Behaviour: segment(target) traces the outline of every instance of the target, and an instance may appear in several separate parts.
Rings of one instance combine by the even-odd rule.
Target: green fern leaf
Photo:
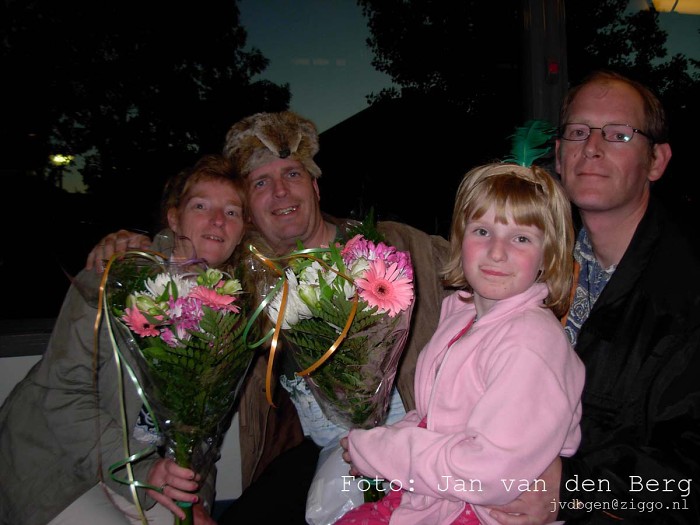
[[[369,212],[365,218],[365,219],[348,229],[348,239],[358,234],[362,235],[367,239],[374,242],[380,242],[384,241],[384,237],[377,229],[374,208],[370,208]]]

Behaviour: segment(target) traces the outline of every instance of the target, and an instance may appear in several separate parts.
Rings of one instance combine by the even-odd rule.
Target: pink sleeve
[[[565,342],[560,339],[545,338],[536,330],[530,330],[527,338],[501,341],[498,350],[493,352],[485,373],[486,389],[472,411],[467,425],[450,433],[441,433],[426,429],[405,426],[351,431],[349,439],[349,449],[354,466],[365,475],[399,481],[404,488],[412,488],[415,494],[486,505],[503,504],[515,499],[523,488],[523,480],[534,480],[564,448],[574,451],[579,442],[580,394],[583,384],[583,366]],[[541,350],[532,351],[532,345]]]
[[[388,425],[388,427],[393,428],[399,428],[416,427],[420,423],[421,419],[416,410],[410,410],[401,420],[397,421],[391,425]]]

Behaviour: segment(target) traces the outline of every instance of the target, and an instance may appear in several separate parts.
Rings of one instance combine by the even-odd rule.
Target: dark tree
[[[324,133],[320,156],[325,175],[322,181],[325,208],[338,214],[362,217],[373,207],[379,219],[400,219],[432,233],[447,233],[456,187],[465,170],[478,164],[491,161],[506,154],[506,138],[521,120],[523,112],[522,79],[520,56],[522,33],[520,18],[520,0],[489,2],[470,0],[452,2],[431,0],[359,0],[371,33],[368,43],[374,54],[373,66],[390,76],[397,87],[367,96],[372,106],[363,113]],[[349,163],[344,155],[349,144],[353,144],[353,162]],[[417,178],[418,188],[412,185]]]
[[[286,109],[290,97],[288,85],[279,86],[266,82],[251,82],[252,78],[266,68],[268,61],[258,50],[244,51],[246,32],[240,25],[237,2],[206,1],[198,5],[132,1],[107,3],[78,0],[55,2],[47,0],[4,1],[0,9],[6,35],[0,48],[4,76],[12,81],[2,83],[2,143],[13,144],[11,165],[22,172],[44,173],[49,152],[85,156],[86,166],[80,171],[90,193],[97,197],[133,194],[134,185],[143,187],[144,204],[153,203],[153,191],[161,187],[163,179],[194,160],[202,153],[220,150],[226,130],[235,121],[251,111]]]
[[[434,0],[357,0],[367,19],[371,34],[368,43],[374,53],[373,66],[391,77],[396,87],[368,95],[372,107],[363,114],[326,132],[321,155],[328,178],[322,180],[326,205],[330,195],[343,195],[343,199],[330,200],[333,212],[361,216],[372,206],[380,218],[399,218],[434,233],[447,234],[456,185],[468,168],[503,157],[509,148],[508,137],[525,116],[523,94],[525,30],[524,0],[447,2]],[[690,132],[700,117],[697,112],[699,77],[690,60],[679,54],[669,58],[665,47],[667,35],[658,25],[658,13],[652,10],[628,11],[629,0],[567,0],[565,6],[569,82],[576,83],[594,69],[611,68],[649,85],[663,99],[671,119],[674,156],[669,170],[657,186],[657,192],[675,203],[698,202],[684,178],[692,172]],[[419,189],[400,199],[386,197],[407,183],[406,173],[418,174],[422,179]],[[350,165],[341,157],[351,136],[356,147],[353,152],[356,162]]]
[[[568,48],[569,81],[576,84],[590,71],[603,68],[613,69],[629,76],[640,79],[655,91],[662,95],[676,83],[680,81],[687,87],[687,81],[691,80],[689,62],[683,55],[676,55],[669,58],[666,46],[667,34],[659,25],[659,13],[652,9],[629,12],[628,7],[629,2],[625,0],[598,0],[594,2],[583,3],[574,1],[566,1],[566,25]],[[682,80],[677,77],[678,72],[683,73],[687,80]]]
[[[430,0],[357,0],[368,22],[371,34],[368,43],[374,54],[373,65],[378,71],[388,74],[399,88],[385,90],[378,94],[371,94],[368,98],[371,102],[404,96],[426,96],[448,102],[465,115],[476,115],[486,112],[493,113],[494,103],[504,109],[499,114],[515,111],[518,119],[521,105],[520,89],[521,85],[520,52],[521,29],[520,0],[489,2],[473,0],[450,2]]]
[[[0,270],[7,281],[22,285],[15,275],[28,275],[42,283],[42,301],[6,305],[0,316],[25,317],[54,316],[69,282],[64,274],[73,275],[82,268],[89,249],[105,234],[122,228],[156,231],[157,206],[164,180],[206,153],[221,151],[226,131],[237,119],[254,112],[287,109],[290,98],[289,86],[253,80],[269,63],[259,50],[245,50],[247,33],[240,25],[237,1],[207,0],[198,3],[148,2],[129,0],[117,2],[30,0],[1,0],[0,5],[0,69],[4,77],[0,87],[0,168],[6,187],[0,220],[5,227],[0,259]],[[62,170],[49,165],[48,158],[51,153],[71,154],[85,159],[85,167],[80,171],[88,193],[71,195],[61,189]],[[14,296],[32,301],[26,292],[19,291]]]

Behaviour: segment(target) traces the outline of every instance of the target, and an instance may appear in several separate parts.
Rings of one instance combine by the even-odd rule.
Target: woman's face
[[[205,260],[210,267],[217,267],[227,261],[242,238],[244,231],[244,224],[242,200],[238,192],[232,184],[221,180],[205,180],[195,183],[177,208],[171,208],[168,212],[169,227],[177,234],[189,238],[192,242],[195,254],[177,254],[186,257],[192,255]]]

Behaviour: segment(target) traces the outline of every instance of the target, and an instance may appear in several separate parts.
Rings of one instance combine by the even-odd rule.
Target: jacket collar
[[[484,316],[479,318],[479,326],[485,323],[500,322],[512,315],[513,311],[517,310],[533,305],[542,306],[544,309],[544,301],[548,294],[548,288],[546,284],[542,283],[535,283],[525,291],[517,295],[498,301]],[[472,297],[472,294],[467,292],[460,292],[460,295],[463,299]],[[475,307],[472,301],[469,305],[469,312],[475,312]]]
[[[638,281],[645,270],[661,235],[662,228],[660,216],[662,212],[656,199],[652,196],[644,216],[638,225],[627,249],[610,280],[594,305],[591,313],[595,312],[599,304],[611,303],[616,301],[628,294]]]

